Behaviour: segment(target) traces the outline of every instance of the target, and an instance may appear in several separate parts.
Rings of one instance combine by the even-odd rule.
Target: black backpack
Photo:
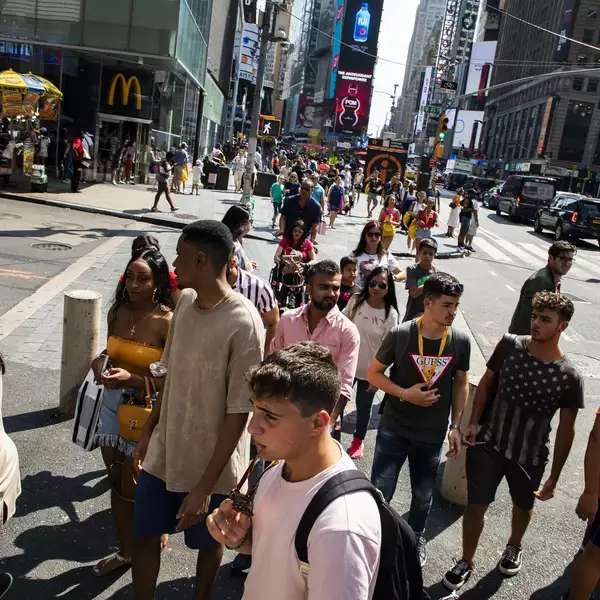
[[[423,591],[422,571],[419,562],[415,535],[410,527],[384,499],[380,491],[358,470],[348,470],[333,476],[319,489],[308,505],[299,523],[295,537],[295,548],[299,559],[304,565],[303,572],[307,573],[308,557],[308,538],[313,525],[326,507],[336,499],[344,495],[360,491],[369,491],[375,500],[380,514],[382,535],[379,567],[373,600],[424,600],[429,597]]]

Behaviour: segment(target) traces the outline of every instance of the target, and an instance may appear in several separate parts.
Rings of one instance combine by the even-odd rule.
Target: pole
[[[64,294],[63,331],[59,402],[59,409],[62,414],[69,417],[73,416],[75,407],[78,389],[90,368],[91,362],[98,352],[101,318],[100,314],[101,294],[87,290],[73,290]]]
[[[271,0],[267,0],[261,31],[259,57],[255,89],[251,111],[250,129],[248,133],[248,149],[243,186],[243,192],[241,198],[241,205],[250,206],[253,191],[252,186],[252,179],[255,162],[255,157],[257,146],[257,139],[263,86],[266,67],[267,54],[270,41],[271,33],[272,10],[273,6]]]

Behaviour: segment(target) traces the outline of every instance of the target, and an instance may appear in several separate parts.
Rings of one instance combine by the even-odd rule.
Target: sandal
[[[123,557],[117,552],[99,561],[92,569],[94,575],[100,577],[108,574],[120,568],[129,568],[131,565],[131,559]]]

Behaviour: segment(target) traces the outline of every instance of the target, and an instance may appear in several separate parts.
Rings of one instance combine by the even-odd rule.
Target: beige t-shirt
[[[226,414],[249,413],[253,409],[245,376],[248,369],[261,362],[264,343],[264,328],[258,312],[251,302],[240,294],[233,292],[218,306],[208,310],[200,309],[196,303],[196,292],[187,288],[182,293],[174,314],[162,359],[168,369],[161,405],[160,419],[152,435],[142,469],[165,481],[168,491],[188,492],[199,482],[209,462],[218,441],[219,432]],[[249,435],[245,430],[236,448],[212,492],[228,494],[241,477],[249,464]]]

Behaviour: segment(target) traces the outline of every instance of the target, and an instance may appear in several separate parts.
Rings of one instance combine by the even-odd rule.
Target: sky
[[[400,94],[404,75],[404,66],[387,62],[380,59],[385,58],[402,63],[406,62],[410,42],[417,8],[420,0],[384,0],[384,4],[379,38],[378,53],[378,59],[374,76],[374,89],[369,122],[369,134],[378,134],[388,115],[391,106],[394,84],[398,83],[397,98]]]

